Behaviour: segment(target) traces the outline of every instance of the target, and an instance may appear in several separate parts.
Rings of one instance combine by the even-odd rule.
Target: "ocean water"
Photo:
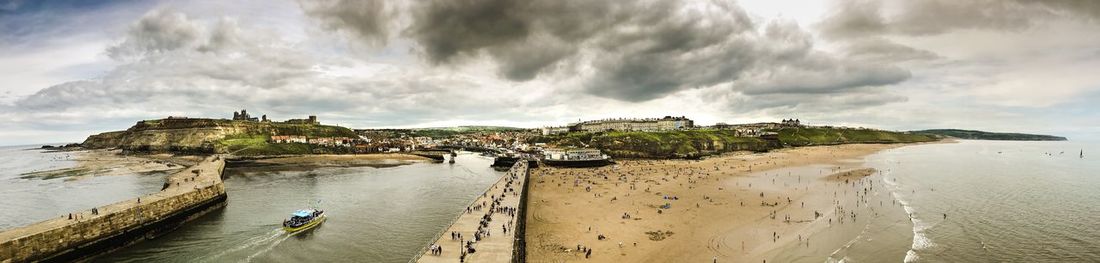
[[[465,207],[503,174],[489,167],[493,159],[470,153],[460,153],[455,164],[424,163],[384,168],[361,167],[316,169],[307,171],[275,171],[259,172],[237,169],[227,169],[225,182],[229,199],[226,207],[210,213],[166,235],[93,259],[92,262],[406,262],[448,225]],[[48,179],[24,178],[24,173],[72,167],[76,164],[72,153],[43,151],[34,146],[0,147],[0,212],[0,230],[29,224],[54,217],[159,191],[165,175],[130,175]],[[317,228],[290,235],[281,230],[281,222],[294,210],[316,205],[318,200],[328,216],[328,220]]]
[[[1096,224],[1100,219],[1100,150],[1100,144],[1076,142],[1017,142],[964,140],[957,143],[917,145],[888,150],[868,156],[865,163],[883,172],[880,178],[911,219],[907,227],[886,227],[856,243],[870,251],[891,250],[901,246],[908,250],[903,260],[907,262],[1100,262],[1100,228]],[[872,254],[852,253],[850,262],[881,262]],[[1084,158],[1078,157],[1081,150],[1086,154]],[[909,240],[895,238],[900,236],[913,238]]]
[[[139,174],[116,176],[86,176],[78,178],[69,177],[46,179],[25,176],[26,173],[66,168],[76,166],[75,154],[71,152],[46,151],[34,146],[0,146],[0,212],[0,230],[27,225],[50,218],[63,216],[70,212],[90,209],[97,206],[109,204],[150,193],[159,191],[164,181],[164,174]]]
[[[384,168],[359,167],[347,168],[326,168],[303,171],[260,172],[232,169],[227,169],[225,182],[228,196],[227,206],[197,219],[178,229],[154,240],[149,240],[93,260],[97,262],[393,262],[402,263],[407,262],[463,211],[465,207],[503,174],[490,168],[493,159],[470,153],[460,153],[455,164],[439,163],[424,163]],[[319,199],[319,208],[326,210],[327,220],[316,228],[292,234],[284,233],[280,224],[294,210],[313,206]]]

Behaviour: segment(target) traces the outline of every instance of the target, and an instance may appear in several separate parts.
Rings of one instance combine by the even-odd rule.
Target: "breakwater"
[[[526,184],[529,177],[529,162],[516,162],[506,174],[466,207],[464,211],[447,227],[440,232],[432,243],[429,244],[409,262],[433,263],[438,262],[524,262],[525,207],[527,192]]]
[[[37,223],[0,232],[0,262],[64,262],[80,260],[106,253],[146,239],[153,238],[176,228],[188,221],[225,205],[226,196],[221,177],[225,164],[221,157],[214,156],[206,159],[195,165],[168,177],[161,191],[137,198],[67,214]]]

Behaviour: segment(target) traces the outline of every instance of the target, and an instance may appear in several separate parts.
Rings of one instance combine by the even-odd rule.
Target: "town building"
[[[658,131],[681,130],[694,128],[694,121],[683,116],[679,117],[666,116],[662,118],[651,118],[637,119],[633,118],[596,120],[577,123],[569,125],[570,131],[602,132],[603,131]]]
[[[560,126],[556,127],[547,127],[541,128],[541,132],[543,136],[548,135],[561,134],[568,133],[570,130],[570,126]]]
[[[781,123],[781,125],[785,126],[789,126],[794,127],[801,126],[800,120],[798,119],[783,119]]]

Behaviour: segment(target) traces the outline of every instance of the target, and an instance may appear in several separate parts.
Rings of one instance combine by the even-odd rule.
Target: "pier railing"
[[[524,160],[521,162],[517,162],[516,165],[520,165],[522,163],[525,167],[523,172],[524,180],[524,185],[521,190],[519,202],[517,206],[517,216],[514,230],[515,236],[513,247],[512,263],[522,263],[526,262],[526,235],[525,231],[526,227],[527,201],[530,182],[530,173],[531,167],[529,161]]]

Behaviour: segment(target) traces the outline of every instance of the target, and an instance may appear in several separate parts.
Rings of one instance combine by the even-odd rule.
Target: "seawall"
[[[97,256],[146,239],[150,239],[170,231],[195,218],[225,205],[226,193],[221,177],[225,164],[221,157],[214,156],[167,178],[164,189],[158,192],[140,197],[65,215],[33,224],[0,232],[0,262],[62,262],[77,261]]]
[[[423,263],[452,262],[524,262],[525,252],[524,235],[526,187],[530,167],[528,162],[517,162],[510,170],[476,199],[447,227],[441,231],[433,242],[428,245],[410,261]],[[434,245],[442,248],[442,253],[433,253],[430,249]],[[461,234],[460,238],[452,238],[451,233]]]

